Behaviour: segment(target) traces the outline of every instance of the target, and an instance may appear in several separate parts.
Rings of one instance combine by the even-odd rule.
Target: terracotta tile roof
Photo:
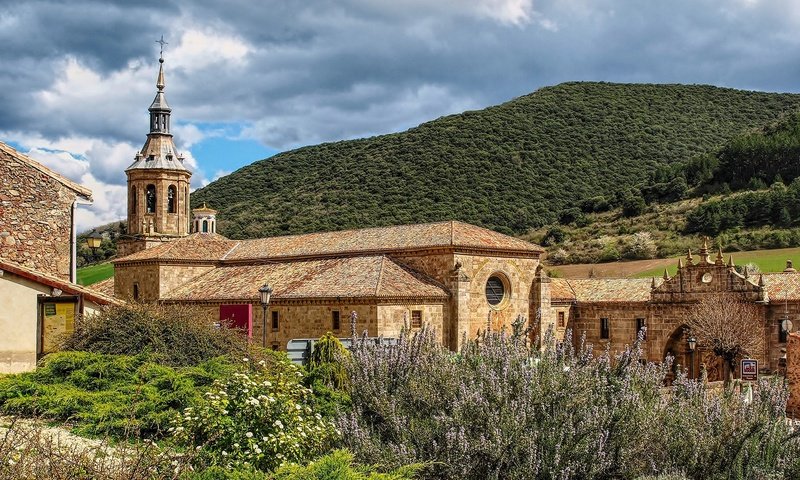
[[[223,236],[213,233],[195,233],[188,236],[158,245],[112,261],[113,263],[148,260],[181,260],[204,261],[218,261],[241,242],[230,240]]]
[[[397,251],[445,247],[494,250],[507,252],[542,253],[541,247],[525,241],[483,228],[460,222],[449,221],[436,223],[370,228],[355,230],[316,233],[236,241],[217,235],[208,235],[196,234],[127,256],[116,261],[168,259],[246,261],[266,259],[307,258],[348,254],[379,254]]]
[[[764,273],[763,275],[766,291],[771,302],[787,300],[800,300],[800,273]]]
[[[80,295],[89,300],[100,305],[117,304],[123,303],[121,301],[98,291],[58,278],[46,273],[40,272],[4,259],[0,259],[0,270],[11,273],[38,283],[59,289],[64,293],[71,295]]]
[[[554,278],[551,283],[551,300],[556,301],[572,301],[593,303],[614,302],[647,302],[650,298],[652,278],[633,279],[625,278],[616,279],[608,278],[576,279]],[[656,284],[660,285],[663,280],[656,278]]]
[[[91,200],[92,196],[91,190],[74,182],[39,163],[35,160],[23,154],[5,143],[0,142],[0,162],[4,162],[9,161],[9,158],[24,163],[41,172],[49,176],[70,189],[87,199]]]
[[[383,256],[364,256],[254,265],[236,265],[217,268],[166,294],[163,300],[198,301],[242,300],[258,300],[258,288],[267,283],[274,288],[273,299],[322,298],[342,297],[347,298],[435,298],[444,301],[449,295],[445,289],[434,281],[403,267]]]
[[[90,285],[86,286],[86,288],[99,293],[105,295],[109,297],[113,297],[115,292],[115,288],[114,277],[112,277]]]
[[[241,246],[231,252],[227,259],[232,261],[261,258],[309,257],[347,253],[378,253],[405,250],[445,247],[456,247],[524,252],[542,252],[541,248],[531,243],[479,227],[460,222],[450,221],[435,223],[371,228],[362,229],[265,238],[243,241]]]

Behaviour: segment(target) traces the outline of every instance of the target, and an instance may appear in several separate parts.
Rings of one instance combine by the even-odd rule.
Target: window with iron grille
[[[609,319],[607,318],[601,318],[600,321],[600,338],[603,339],[609,339],[610,337],[610,328]]]
[[[503,300],[505,296],[505,286],[501,278],[497,276],[491,276],[486,283],[486,295],[488,303],[493,306],[499,305]]]
[[[272,318],[271,316],[272,322],[272,330],[274,331],[278,331],[279,329],[279,312],[275,311],[271,311]]]
[[[560,328],[564,328],[565,326],[565,312],[558,312],[558,327]]]
[[[637,338],[641,332],[643,340],[644,339],[646,339],[646,322],[645,318],[636,318],[636,330]],[[644,333],[642,330],[645,329]]]
[[[411,328],[421,328],[422,324],[422,311],[420,310],[413,310],[411,313]]]
[[[338,311],[332,311],[332,330],[337,331],[341,330],[340,329],[340,312]]]

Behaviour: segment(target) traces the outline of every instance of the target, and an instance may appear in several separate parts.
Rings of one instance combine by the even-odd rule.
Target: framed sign
[[[56,351],[65,337],[74,332],[76,319],[79,308],[79,297],[65,295],[56,297],[44,296],[38,296],[39,310],[38,343],[37,353],[39,356]]]
[[[758,381],[758,361],[755,359],[741,359],[741,379],[745,381]]]

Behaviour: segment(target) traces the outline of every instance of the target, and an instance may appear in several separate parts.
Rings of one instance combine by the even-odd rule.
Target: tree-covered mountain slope
[[[218,232],[236,238],[456,219],[509,233],[520,233],[557,221],[564,210],[599,196],[612,207],[622,204],[627,195],[649,182],[658,165],[681,162],[719,150],[726,142],[748,130],[765,125],[800,106],[800,95],[742,91],[708,86],[592,83],[580,82],[549,87],[490,108],[440,118],[404,132],[356,140],[342,141],[295,149],[249,165],[198,190],[191,196],[194,207],[204,202],[220,211]]]

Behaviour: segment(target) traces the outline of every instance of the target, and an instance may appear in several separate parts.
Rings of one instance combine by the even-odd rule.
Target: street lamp
[[[265,283],[262,287],[259,288],[260,302],[262,306],[263,311],[262,334],[262,346],[266,349],[267,315],[267,311],[270,301],[273,290],[269,285]]]
[[[87,243],[89,247],[92,251],[95,261],[97,261],[97,257],[96,252],[101,245],[103,238],[104,237],[95,230],[93,230],[92,233],[87,236]]]
[[[692,334],[687,338],[688,350],[690,354],[689,377],[692,378],[694,377],[694,353],[696,349],[697,340]]]

